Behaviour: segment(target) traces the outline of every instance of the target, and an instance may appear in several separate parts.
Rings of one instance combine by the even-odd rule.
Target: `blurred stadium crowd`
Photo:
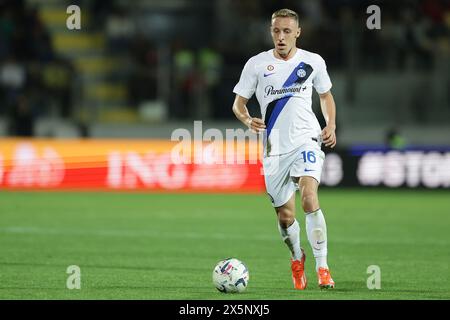
[[[363,113],[384,102],[370,100],[382,90],[392,91],[391,96],[396,99],[386,109],[399,105],[399,113],[393,116],[397,121],[401,114],[412,113],[405,121],[419,123],[425,121],[450,123],[444,117],[426,118],[424,110],[440,111],[445,115],[450,115],[449,73],[450,39],[450,0],[379,1],[335,0],[286,0],[282,1],[218,0],[211,1],[155,0],[120,1],[84,0],[0,0],[0,117],[6,119],[9,135],[33,136],[33,124],[36,119],[48,117],[80,124],[80,128],[94,122],[134,122],[146,121],[161,122],[180,119],[231,119],[232,90],[247,59],[258,52],[271,48],[269,29],[271,12],[286,6],[299,12],[303,31],[299,43],[302,48],[319,53],[325,58],[337,91],[336,96],[339,106],[344,104],[352,115],[357,109]],[[366,28],[366,7],[375,3],[381,7],[382,30],[370,30]],[[66,29],[66,7],[71,4],[80,5],[82,30]],[[379,84],[386,77],[394,83],[405,79],[403,92],[397,92],[388,84]],[[374,80],[365,84],[372,93],[355,88],[363,77],[374,75]],[[414,97],[404,100],[396,97],[406,93]],[[426,103],[416,103],[427,95],[432,96]],[[417,92],[416,88],[422,88],[428,92]],[[251,107],[257,110],[254,101]],[[403,79],[397,75],[408,75]]]

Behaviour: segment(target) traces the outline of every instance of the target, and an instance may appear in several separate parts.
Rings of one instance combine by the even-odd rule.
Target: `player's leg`
[[[319,286],[325,288],[334,288],[334,281],[332,280],[327,262],[327,231],[326,222],[322,211],[320,208],[318,196],[318,189],[319,183],[315,178],[308,176],[302,176],[298,181],[301,198],[302,207],[306,216],[306,227],[307,237],[310,243],[316,262],[316,269],[319,279]]]
[[[304,270],[305,255],[300,245],[300,227],[298,222],[295,217],[295,192],[294,192],[288,202],[281,206],[275,208],[278,220],[278,227],[283,240],[291,252],[291,266],[293,283],[295,288],[301,290],[305,289],[307,285],[306,276]]]
[[[295,218],[295,194],[298,188],[290,176],[290,169],[293,162],[296,158],[296,153],[292,153],[286,155],[270,157],[265,157],[263,161],[265,182],[267,191],[277,215],[277,225],[283,240],[289,249],[292,257],[291,262],[292,275],[295,289],[304,289],[306,286],[306,278],[304,274],[304,266],[305,256],[300,246],[300,227],[298,222]]]
[[[325,220],[323,214],[320,209],[317,192],[318,190],[318,182],[313,177],[305,176],[299,178],[299,186],[301,198],[301,204],[306,216],[306,225],[307,237],[313,250],[314,256],[316,259],[316,272],[319,267],[328,267],[326,258],[327,254],[327,237]]]
[[[275,207],[276,212],[278,220],[278,228],[283,240],[286,244],[291,252],[292,258],[294,260],[301,260],[303,254],[300,247],[300,227],[298,222],[295,216],[295,194],[294,192],[288,202],[283,205],[279,207]]]

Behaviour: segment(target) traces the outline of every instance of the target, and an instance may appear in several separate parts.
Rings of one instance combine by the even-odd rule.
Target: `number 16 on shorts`
[[[305,163],[307,162],[314,163],[316,162],[316,157],[314,151],[302,151],[301,154]]]
[[[318,148],[313,147],[309,146],[305,146],[305,148],[300,148],[297,154],[297,158],[293,165],[290,173],[292,177],[310,176],[316,179],[320,184],[320,181],[325,154]]]

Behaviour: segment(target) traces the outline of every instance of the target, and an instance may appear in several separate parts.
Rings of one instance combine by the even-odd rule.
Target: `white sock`
[[[283,240],[286,244],[291,252],[292,258],[294,260],[300,260],[302,257],[302,253],[300,247],[300,227],[297,220],[295,219],[293,223],[287,228],[282,228],[278,222],[278,227]]]
[[[328,268],[327,261],[327,234],[326,223],[322,212],[319,208],[318,210],[310,213],[306,214],[306,224],[307,236],[309,241],[312,248],[313,254],[316,260],[316,272],[321,267]]]

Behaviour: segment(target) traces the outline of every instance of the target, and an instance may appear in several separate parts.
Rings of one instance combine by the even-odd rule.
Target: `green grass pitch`
[[[320,290],[317,285],[311,248],[306,238],[303,215],[299,206],[297,215],[302,229],[301,240],[307,256],[306,270],[309,283],[306,291],[297,291],[292,288],[288,250],[282,242],[277,229],[275,215],[268,199],[264,194],[176,194],[47,192],[0,192],[0,299],[269,299],[297,300],[308,299],[450,299],[449,269],[450,251],[450,196],[448,191],[348,190],[322,189],[320,193],[321,206],[325,214],[328,228],[328,261],[337,287],[333,290]],[[235,257],[244,261],[250,272],[249,288],[242,294],[222,294],[214,288],[211,281],[213,268],[218,261],[227,257]],[[81,290],[66,289],[67,268],[70,264],[81,267]],[[367,289],[367,267],[376,264],[381,268],[381,290]]]

